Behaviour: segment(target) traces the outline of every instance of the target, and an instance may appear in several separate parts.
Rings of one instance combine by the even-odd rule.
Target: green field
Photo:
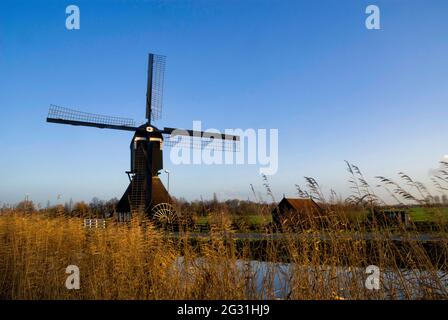
[[[425,222],[444,223],[448,223],[448,208],[444,207],[414,207],[409,209],[411,220],[418,223]],[[238,216],[232,215],[230,218],[231,222],[235,225],[241,226],[249,232],[252,230],[260,230],[271,223],[272,219],[271,215],[250,215]],[[348,216],[353,220],[365,220],[367,216],[367,211],[355,211],[349,212]],[[208,216],[198,216],[195,222],[198,225],[209,225],[214,223]]]
[[[416,207],[411,209],[410,208],[410,213],[412,221],[417,222],[437,222],[439,221],[448,222],[448,208],[444,207],[434,207],[430,208],[420,207]]]

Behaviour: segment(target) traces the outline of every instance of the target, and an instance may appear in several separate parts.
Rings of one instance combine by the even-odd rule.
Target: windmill
[[[79,126],[83,126],[134,132],[130,145],[130,170],[126,172],[130,181],[129,185],[116,207],[115,212],[131,216],[136,215],[157,219],[162,222],[169,222],[175,219],[176,215],[172,205],[172,199],[161,182],[158,176],[163,168],[163,145],[193,148],[210,148],[227,152],[238,151],[240,136],[164,127],[160,129],[151,123],[160,119],[162,111],[163,85],[166,60],[165,56],[150,53],[148,57],[148,71],[146,101],[146,120],[142,125],[136,126],[135,121],[129,118],[107,116],[83,112],[50,104],[47,122]]]

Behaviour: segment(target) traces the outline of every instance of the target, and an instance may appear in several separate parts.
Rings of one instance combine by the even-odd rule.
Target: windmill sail
[[[146,110],[146,117],[148,121],[153,120],[154,121],[160,119],[162,115],[163,99],[163,91],[164,77],[166,61],[166,57],[162,55],[149,54],[148,63],[148,74],[147,87]]]
[[[135,123],[133,119],[101,115],[83,112],[75,110],[54,105],[51,105],[48,114],[47,118],[47,122],[73,125],[82,126],[86,126],[119,130],[134,131],[137,129]]]

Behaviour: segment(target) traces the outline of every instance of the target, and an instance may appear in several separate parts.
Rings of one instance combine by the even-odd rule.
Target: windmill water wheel
[[[167,203],[160,203],[158,204],[152,208],[152,216],[155,221],[160,224],[165,225],[172,225],[178,222],[178,217],[176,212],[174,208],[171,204]]]

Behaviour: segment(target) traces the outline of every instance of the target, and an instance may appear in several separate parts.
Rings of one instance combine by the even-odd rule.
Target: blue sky
[[[374,175],[394,176],[401,170],[426,183],[430,171],[448,153],[446,134],[448,76],[448,1],[389,1],[33,1],[2,1],[0,16],[0,202],[17,202],[27,194],[35,201],[56,203],[57,194],[62,194],[61,201],[120,197],[128,183],[130,133],[124,132],[48,124],[44,121],[50,103],[96,113],[144,119],[147,52],[167,55],[163,117],[158,126],[191,128],[193,120],[201,120],[204,128],[279,129],[279,171],[269,178],[277,199],[283,195],[294,196],[294,183],[303,184],[303,176],[314,176],[326,190],[333,188],[345,197],[349,191],[344,159],[356,163],[375,186]],[[257,165],[221,166],[173,165],[165,151],[165,167],[171,171],[170,189],[175,196],[189,199],[210,198],[215,191],[220,198],[251,198],[250,183],[265,196]],[[69,31],[65,28],[65,7],[70,4],[78,5],[81,12],[81,30]],[[377,4],[381,10],[381,30],[366,30],[364,9],[370,4]],[[166,174],[160,176],[166,183]]]

